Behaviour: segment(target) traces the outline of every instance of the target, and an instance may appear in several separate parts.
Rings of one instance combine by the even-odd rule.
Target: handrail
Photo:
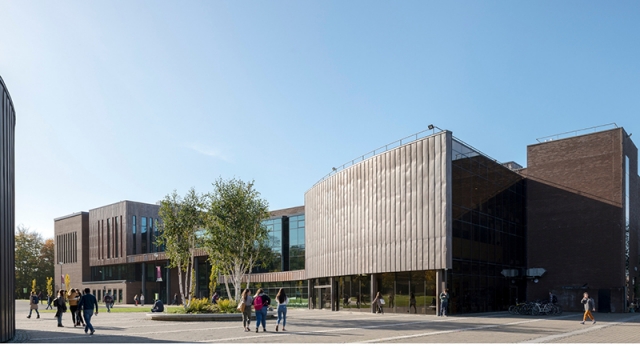
[[[366,153],[364,155],[357,157],[352,160],[345,163],[337,167],[333,167],[331,172],[324,176],[313,185],[312,188],[334,174],[351,166],[357,163],[381,153],[383,153],[387,151],[407,144],[407,139],[412,139],[408,142],[418,141],[416,140],[427,137],[435,134],[435,129],[441,130],[438,133],[446,131],[433,125],[429,125],[429,128],[395,141]],[[419,135],[429,131],[433,132],[431,134]]]
[[[553,135],[542,137],[535,139],[540,143],[549,141],[553,141],[570,137],[570,136],[564,136],[562,135],[573,134],[572,136],[577,136],[579,132],[585,132],[593,129],[593,132],[597,132],[596,128],[597,129],[605,127],[613,126],[613,129],[620,127],[615,123],[610,123],[608,124],[600,125],[592,127],[571,131]]]

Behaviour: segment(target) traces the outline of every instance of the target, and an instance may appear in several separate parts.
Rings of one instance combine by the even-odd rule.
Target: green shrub
[[[237,304],[235,300],[227,299],[220,299],[214,307],[219,311],[216,312],[225,313],[236,313],[240,312],[237,309]]]
[[[193,314],[202,313],[213,313],[217,312],[214,305],[210,303],[209,299],[205,298],[200,299],[194,298],[185,309],[185,313],[190,314],[195,313]]]

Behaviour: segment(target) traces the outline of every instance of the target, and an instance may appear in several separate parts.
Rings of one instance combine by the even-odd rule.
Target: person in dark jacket
[[[94,307],[95,309],[95,315],[98,316],[98,304],[97,300],[94,295],[91,294],[89,287],[84,290],[85,294],[81,298],[78,306],[83,312],[85,323],[85,327],[84,332],[87,333],[90,329],[90,335],[93,335],[95,331],[93,326],[91,323],[91,319],[94,314]]]
[[[54,300],[54,307],[55,305],[57,311],[56,312],[55,316],[57,319],[58,323],[57,327],[63,327],[62,322],[62,314],[67,311],[66,301],[65,296],[65,290],[60,290],[57,297]]]
[[[151,312],[164,312],[164,306],[163,302],[159,299],[157,300],[156,300],[152,309]]]

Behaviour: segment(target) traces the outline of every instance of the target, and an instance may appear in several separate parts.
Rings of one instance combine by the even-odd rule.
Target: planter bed
[[[224,314],[181,314],[159,313],[146,313],[147,318],[151,320],[170,321],[242,321],[242,313]],[[267,315],[267,319],[271,319],[276,318],[276,314],[270,311]],[[255,313],[252,311],[252,320],[256,319]]]

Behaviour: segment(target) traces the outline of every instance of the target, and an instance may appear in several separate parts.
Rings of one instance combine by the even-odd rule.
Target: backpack
[[[58,298],[55,298],[53,301],[53,305],[54,307],[58,307]]]
[[[265,293],[261,294],[263,305],[267,306],[271,305],[271,298]]]
[[[32,299],[34,304],[38,304],[39,303],[39,299],[38,297],[34,295],[33,297],[32,295]]]
[[[255,297],[253,302],[254,308],[257,311],[261,310],[263,307],[263,305],[262,296],[258,296],[256,297]]]

